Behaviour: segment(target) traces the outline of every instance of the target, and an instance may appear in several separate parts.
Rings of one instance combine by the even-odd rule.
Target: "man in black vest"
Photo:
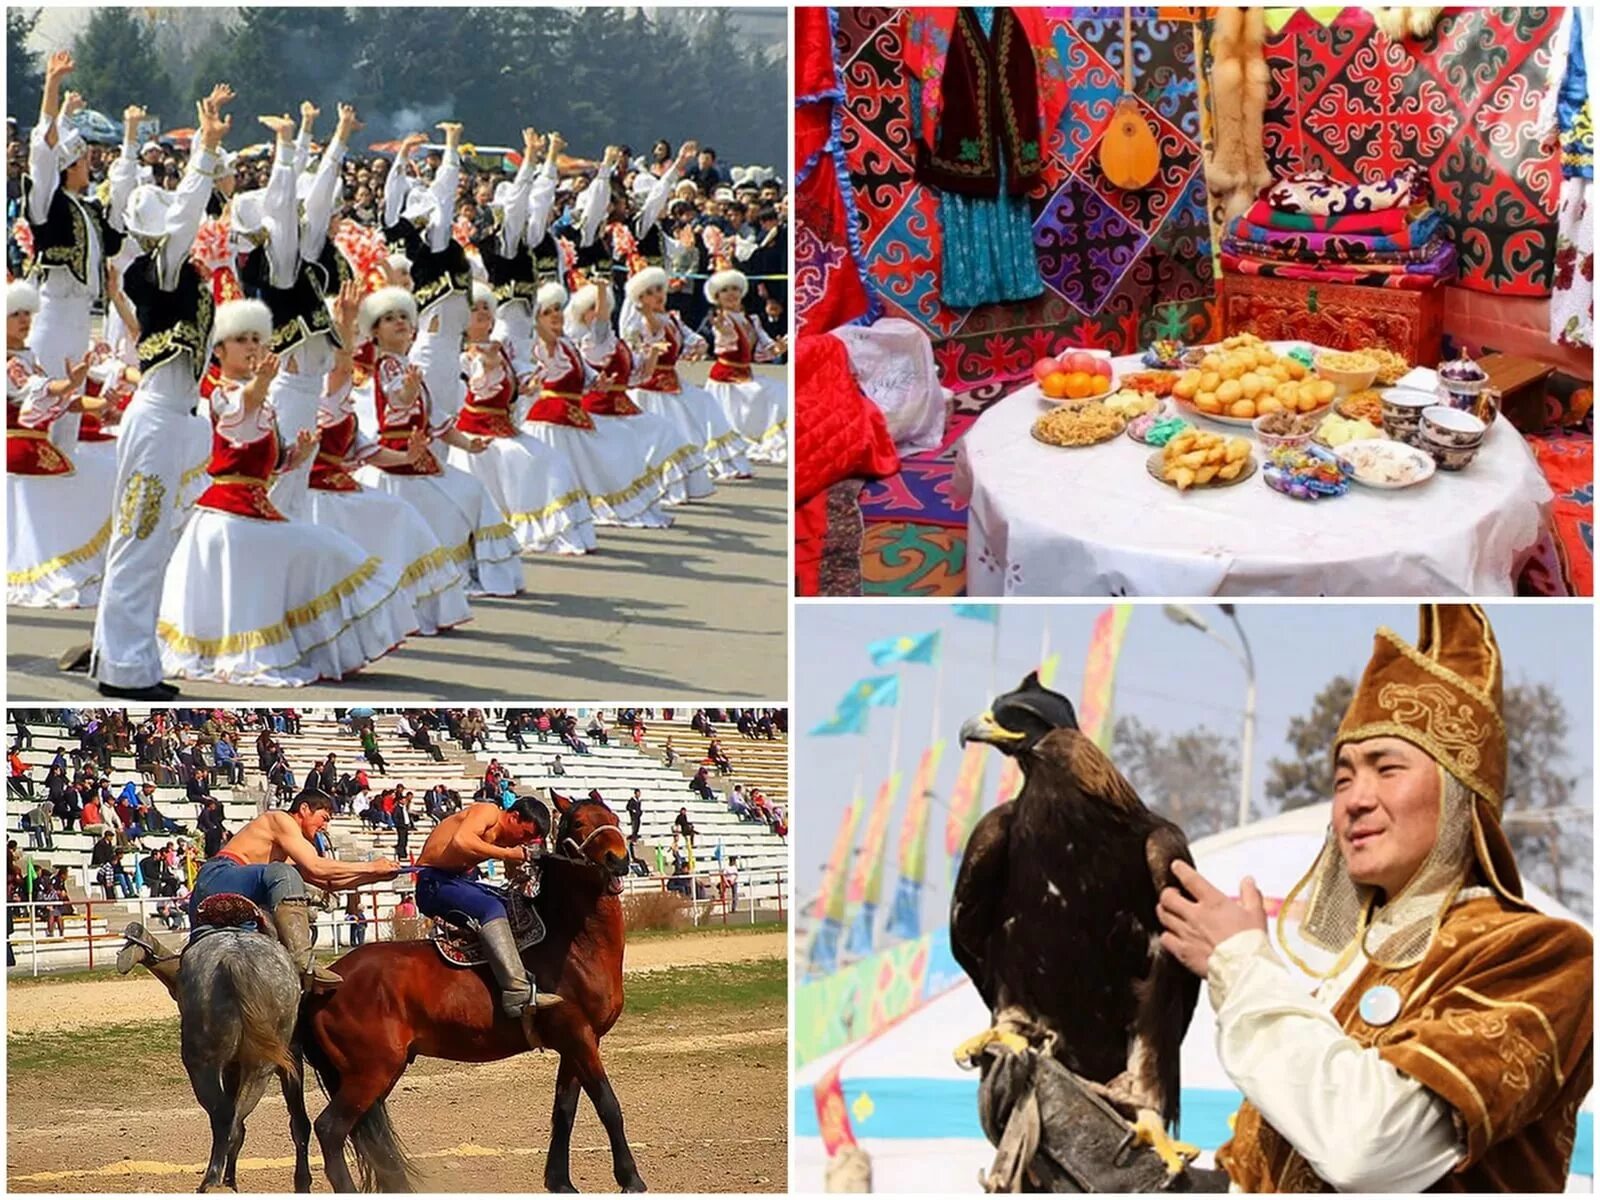
[[[103,695],[153,701],[170,699],[178,690],[163,681],[156,625],[164,575],[182,527],[176,510],[190,441],[187,426],[199,400],[198,384],[208,360],[214,303],[209,284],[187,262],[220,166],[221,142],[232,122],[220,111],[233,97],[232,89],[221,83],[199,105],[197,143],[180,186],[171,193],[149,184],[136,187],[127,204],[125,223],[129,235],[138,239],[142,252],[128,267],[122,283],[139,325],[138,355],[142,378],[124,418],[118,440],[118,471],[105,575],[95,626],[91,670]]]
[[[50,378],[65,378],[69,364],[83,359],[91,340],[91,306],[104,295],[105,262],[120,250],[122,243],[121,208],[138,180],[132,137],[125,137],[122,153],[110,171],[110,213],[103,211],[98,201],[85,195],[90,183],[90,154],[82,136],[63,121],[83,108],[83,98],[73,91],[62,97],[62,82],[76,67],[70,52],[56,51],[48,61],[39,118],[29,142],[29,170],[23,181],[24,211],[33,239],[34,274],[39,283],[40,309],[29,333],[28,345]],[[132,105],[125,113],[125,129],[136,129],[144,111]]]

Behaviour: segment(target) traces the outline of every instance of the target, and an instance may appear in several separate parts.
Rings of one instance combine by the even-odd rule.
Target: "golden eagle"
[[[1073,705],[1029,674],[1017,690],[997,698],[990,710],[964,723],[959,740],[986,742],[1017,761],[1026,781],[1016,799],[999,805],[978,822],[966,848],[952,895],[950,930],[953,955],[975,984],[995,1019],[992,1028],[958,1048],[957,1059],[970,1064],[995,1045],[1021,1052],[1031,1046],[1055,1059],[1134,1122],[1136,1139],[1150,1143],[1175,1174],[1194,1151],[1169,1139],[1179,1114],[1180,1047],[1198,998],[1200,979],[1161,948],[1157,903],[1162,888],[1178,885],[1170,870],[1174,859],[1193,864],[1183,831],[1145,808],[1136,792],[1094,742],[1079,731]]]

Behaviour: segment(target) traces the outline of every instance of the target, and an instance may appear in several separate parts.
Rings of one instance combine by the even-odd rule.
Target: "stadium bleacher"
[[[706,743],[683,722],[653,722],[643,752],[625,736],[580,757],[554,738],[545,744],[526,734],[527,752],[518,751],[505,736],[503,720],[491,720],[487,751],[468,754],[438,731],[434,737],[445,758],[440,763],[395,734],[396,713],[375,716],[386,774],[367,767],[372,794],[400,783],[413,793],[409,855],[418,854],[434,822],[423,809],[423,794],[436,783],[458,791],[467,804],[493,757],[513,775],[518,793],[546,797],[549,786],[578,797],[596,788],[629,828],[625,806],[633,788],[640,788],[644,809],[639,856],[655,872],[654,844],[670,845],[672,820],[683,806],[697,830],[696,865],[703,889],[699,920],[708,901],[715,902],[716,849],[720,842],[723,858],[738,857],[740,918],[753,919],[755,909],[782,912],[788,908],[787,847],[765,824],[737,819],[722,801],[706,802],[687,788]],[[132,918],[142,919],[171,943],[182,937],[153,922],[154,899],[105,901],[89,866],[94,835],[54,828],[51,849],[32,847],[21,817],[36,804],[7,791],[6,832],[37,867],[68,867],[73,915],[65,918],[66,936],[45,937],[43,918],[20,906],[9,938],[19,971],[47,971],[108,962],[120,944],[120,930]],[[325,710],[302,710],[298,734],[275,733],[289,760],[297,784],[332,751],[340,775],[364,764],[358,737]],[[725,791],[736,781],[760,786],[774,804],[786,801],[787,747],[784,741],[753,743],[741,738],[729,725],[722,741],[736,768],[732,776],[711,779]],[[257,769],[253,730],[240,744],[247,775],[243,786],[214,785],[228,830],[235,830],[276,801]],[[349,861],[396,855],[396,834],[388,828],[374,830],[354,814],[334,816],[328,829],[335,857]],[[57,749],[75,750],[79,742],[61,726],[29,721],[34,746],[21,752],[41,800],[44,774]],[[387,937],[395,905],[412,886],[409,874],[361,891],[368,938]],[[349,944],[342,895],[315,919],[321,951]],[[197,809],[180,786],[158,786],[154,798],[162,813],[193,831]],[[144,783],[131,754],[114,755],[109,773],[114,793],[128,780]],[[665,768],[653,746],[670,733],[680,758],[675,768]],[[131,872],[134,859],[178,836],[150,834],[125,859]],[[629,891],[661,891],[665,879],[656,874],[629,879]],[[550,778],[547,767],[558,752],[568,772],[564,778]],[[130,723],[137,725],[149,710],[129,708]]]

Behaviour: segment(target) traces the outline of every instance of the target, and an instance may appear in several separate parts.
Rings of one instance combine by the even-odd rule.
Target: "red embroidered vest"
[[[625,416],[640,414],[640,410],[627,395],[627,384],[633,369],[633,356],[631,350],[621,338],[613,340],[612,351],[604,364],[596,364],[599,378],[582,399],[582,406],[588,413],[600,415]]]
[[[319,448],[311,468],[309,486],[314,489],[336,492],[360,492],[362,487],[345,469],[356,439],[357,419],[353,411],[336,423],[323,427],[320,432]]]
[[[469,386],[467,398],[457,419],[456,428],[473,436],[491,438],[515,437],[518,433],[512,421],[511,413],[517,394],[515,372],[503,347],[496,343],[491,343],[490,350],[499,358],[502,369],[501,386],[494,392],[487,395],[475,392]]]
[[[753,359],[754,347],[753,338],[747,334],[744,321],[733,313],[726,318],[733,324],[736,340],[734,351],[727,353],[718,353],[709,373],[709,378],[715,382],[740,383],[751,381],[752,377],[750,366]]]
[[[34,476],[58,476],[74,473],[73,464],[49,441],[47,428],[27,429],[21,423],[22,404],[8,397],[6,435],[7,469],[11,474]],[[20,386],[34,373],[18,359],[7,357],[7,374],[12,384]]]
[[[683,341],[681,331],[676,320],[670,315],[664,315],[661,333],[664,337],[666,348],[658,357],[652,374],[644,386],[645,390],[662,393],[677,394],[682,390],[676,369],[676,365],[681,354]]]
[[[403,415],[398,405],[392,404],[384,386],[383,357],[392,357],[403,364],[405,360],[393,355],[379,357],[374,364],[372,379],[375,404],[379,422],[379,442],[384,448],[404,452],[408,450],[412,434],[416,429],[428,430],[431,403],[425,381],[420,384],[421,391],[418,402],[409,416]],[[442,467],[429,449],[420,466],[407,462],[395,466],[381,467],[386,473],[402,476],[442,474]]]
[[[583,360],[578,352],[567,339],[561,338],[557,345],[556,351],[566,368],[555,375],[556,366],[552,364],[544,379],[539,395],[529,410],[526,420],[588,430],[594,430],[594,423],[582,404],[585,372]]]
[[[212,454],[207,470],[213,481],[197,501],[197,506],[261,520],[280,521],[287,520],[272,504],[268,495],[268,488],[280,457],[280,442],[275,428],[243,446],[233,446],[219,432],[214,430]]]

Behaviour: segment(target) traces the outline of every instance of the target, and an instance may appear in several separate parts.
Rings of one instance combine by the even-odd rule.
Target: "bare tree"
[[[1286,738],[1293,753],[1289,758],[1272,758],[1268,764],[1268,777],[1264,786],[1264,798],[1277,801],[1280,810],[1288,810],[1326,801],[1331,798],[1331,750],[1340,724],[1354,694],[1354,683],[1343,675],[1335,678],[1315,696],[1310,714],[1290,718]]]
[[[1147,807],[1177,824],[1191,841],[1227,827],[1237,807],[1240,767],[1237,741],[1202,727],[1169,735],[1145,726],[1135,717],[1123,717],[1116,722],[1111,759],[1139,793]]]

